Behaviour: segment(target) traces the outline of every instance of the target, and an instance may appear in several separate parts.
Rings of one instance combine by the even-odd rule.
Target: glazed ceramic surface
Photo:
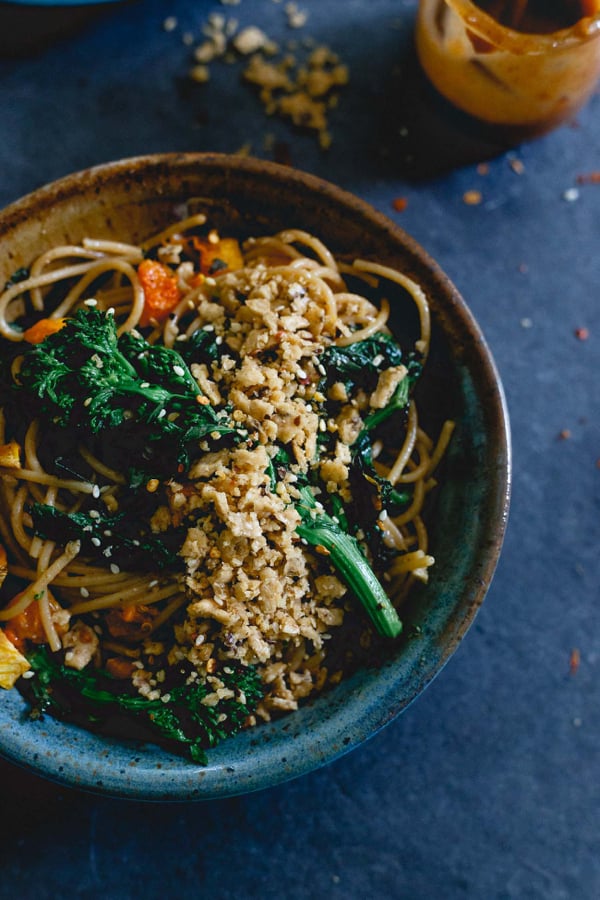
[[[35,722],[27,720],[25,704],[15,690],[0,696],[0,753],[10,760],[57,781],[97,792],[140,799],[194,800],[228,796],[265,788],[319,767],[364,742],[406,708],[442,668],[468,630],[490,584],[501,547],[508,511],[510,480],[510,445],[508,419],[499,378],[488,348],[465,303],[443,272],[405,232],[360,200],[323,181],[296,170],[241,157],[206,154],[171,154],[120,161],[72,175],[24,198],[0,214],[0,272],[4,278],[45,249],[89,235],[135,241],[176,220],[185,204],[208,210],[214,226],[251,236],[293,226],[316,233],[338,254],[365,257],[399,268],[422,285],[430,300],[433,323],[432,351],[417,399],[425,422],[435,433],[444,419],[453,418],[458,424],[442,471],[441,484],[429,514],[430,549],[437,560],[429,584],[414,591],[403,614],[406,629],[383,667],[363,670],[288,717],[246,732],[210,751],[208,765],[203,768],[154,746],[98,736],[47,717]],[[402,316],[396,311],[396,328],[403,328]]]

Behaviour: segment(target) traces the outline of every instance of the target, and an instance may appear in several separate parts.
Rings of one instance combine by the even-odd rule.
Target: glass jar
[[[436,89],[457,107],[483,122],[513,131],[521,137],[532,137],[548,131],[571,117],[589,98],[600,76],[600,0],[533,0],[478,0],[420,0],[416,30],[416,46],[421,65]]]

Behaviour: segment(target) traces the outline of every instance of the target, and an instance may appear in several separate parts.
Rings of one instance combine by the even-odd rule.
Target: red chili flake
[[[510,158],[509,162],[511,169],[518,175],[522,175],[525,171],[525,167],[523,163],[520,159],[516,158]]]
[[[570,439],[571,435],[571,431],[568,429],[563,429],[559,432],[558,436],[560,440],[566,440]]]
[[[489,174],[490,169],[489,164],[485,162],[480,162],[477,166],[476,170],[478,175],[484,176]]]
[[[407,208],[408,204],[408,199],[405,197],[396,197],[392,202],[392,207],[398,212],[403,212]]]
[[[467,205],[479,205],[482,201],[482,195],[480,191],[476,190],[467,190],[463,195],[463,202]]]
[[[586,341],[589,337],[589,330],[584,327],[576,328],[574,333],[577,339],[581,341]]]
[[[569,665],[569,669],[570,675],[574,676],[577,672],[579,668],[580,662],[580,652],[577,648],[573,648],[570,655]]]
[[[594,172],[579,174],[576,179],[576,182],[581,185],[586,184],[600,184],[600,171],[592,171]]]
[[[518,266],[518,272],[522,274],[526,274],[529,270],[529,267],[527,263],[523,262],[521,262]]]

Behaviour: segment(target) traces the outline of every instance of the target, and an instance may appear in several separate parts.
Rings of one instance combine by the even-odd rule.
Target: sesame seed
[[[112,307],[111,307],[106,310],[106,315],[109,316],[114,316],[115,314],[115,309]]]
[[[163,407],[158,414],[158,419],[162,419],[166,414],[166,411]]]
[[[173,368],[174,373],[179,376],[182,377],[185,375],[185,371],[183,367],[178,365],[174,365]]]
[[[562,196],[565,201],[570,202],[574,202],[579,199],[580,193],[577,188],[571,188],[564,191]]]
[[[113,563],[110,566],[110,570],[112,574],[119,574],[120,570],[120,568],[117,564]]]
[[[98,537],[94,537],[91,539],[91,543],[96,547],[100,547],[101,545],[101,541]]]
[[[21,677],[24,679],[30,679],[34,677],[35,675],[35,671],[31,669],[23,673]]]
[[[92,403],[92,399],[93,398],[89,397],[84,400],[84,407],[90,407],[88,406]]]
[[[90,518],[95,519],[96,519],[100,518],[100,514],[99,510],[91,509],[88,514]]]
[[[94,483],[92,490],[92,495],[95,499],[100,497],[100,489],[98,485]]]
[[[82,586],[80,589],[80,595],[85,598],[89,597],[89,593],[88,589]]]
[[[97,306],[97,300],[94,298],[89,298],[84,301],[84,305],[89,307],[93,307]]]

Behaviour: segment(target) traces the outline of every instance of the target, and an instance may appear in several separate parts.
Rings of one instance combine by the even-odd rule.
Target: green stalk
[[[362,604],[378,633],[385,637],[394,638],[402,632],[402,623],[394,607],[368,562],[355,538],[342,531],[340,527],[316,502],[309,488],[302,488],[300,492],[302,499],[296,509],[303,519],[297,528],[298,535],[326,556],[348,587]]]

